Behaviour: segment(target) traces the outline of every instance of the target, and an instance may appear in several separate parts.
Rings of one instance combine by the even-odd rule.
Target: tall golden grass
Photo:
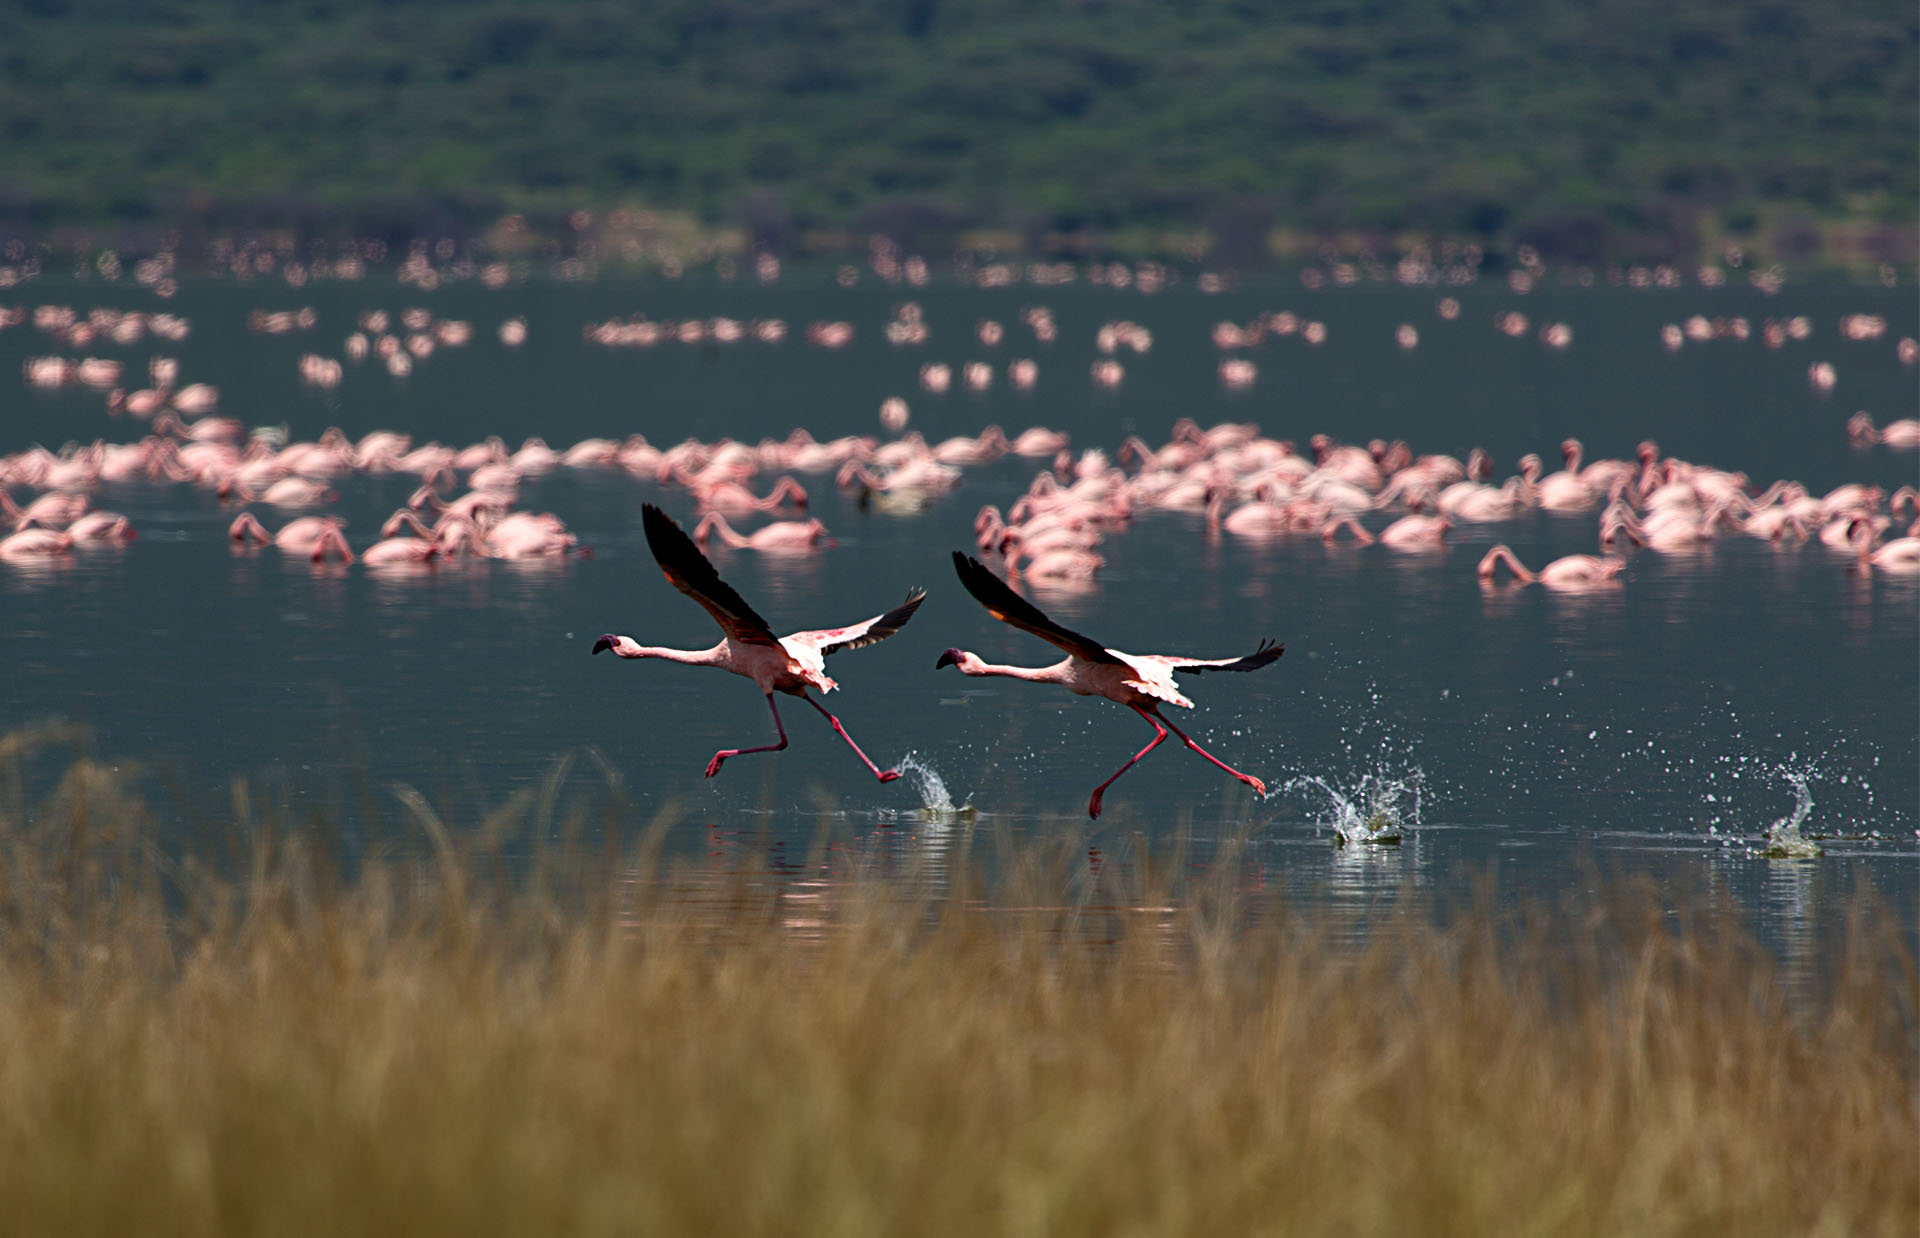
[[[1232,855],[1202,868],[1134,846],[1090,882],[1083,848],[991,839],[991,879],[961,862],[938,891],[920,873],[867,871],[817,850],[803,879],[661,858],[662,821],[605,850],[574,844],[550,788],[477,821],[445,821],[423,798],[403,792],[427,846],[335,864],[324,823],[293,828],[241,786],[223,824],[240,858],[218,867],[169,857],[155,844],[134,784],[80,755],[44,793],[23,791],[21,734],[0,742],[0,1228],[11,1234],[1022,1234],[1901,1235],[1920,1229],[1915,962],[1900,933],[1863,900],[1813,996],[1788,1002],[1774,961],[1727,907],[1676,919],[1628,885],[1581,914],[1391,911],[1355,942],[1259,893],[1237,889]],[[502,839],[540,815],[553,840],[505,863]]]

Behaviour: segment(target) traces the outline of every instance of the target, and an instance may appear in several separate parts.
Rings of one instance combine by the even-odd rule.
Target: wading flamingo
[[[724,544],[736,549],[750,549],[766,552],[805,552],[836,544],[827,534],[825,524],[816,518],[806,520],[776,521],[744,535],[733,528],[719,512],[710,510],[697,526],[693,535],[694,543],[703,549],[716,532]]]
[[[1539,583],[1548,589],[1571,592],[1592,591],[1619,585],[1615,578],[1625,566],[1625,560],[1617,557],[1585,555],[1569,555],[1549,562],[1537,573],[1528,570],[1507,546],[1500,544],[1489,550],[1476,568],[1480,581],[1490,584],[1495,580],[1498,566],[1504,562],[1521,584]]]
[[[622,659],[658,658],[692,665],[717,667],[751,679],[766,697],[780,738],[777,744],[717,751],[706,768],[705,777],[715,776],[726,758],[747,753],[785,750],[789,743],[772,695],[776,690],[798,697],[820,712],[881,783],[900,778],[898,769],[880,770],[864,753],[835,716],[806,694],[809,686],[825,693],[838,686],[824,671],[824,657],[843,649],[858,649],[892,636],[909,621],[926,595],[924,589],[912,589],[900,605],[883,614],[842,628],[797,632],[783,638],[775,636],[767,623],[726,583],[682,529],[656,505],[643,504],[643,526],[650,549],[668,581],[707,610],[726,635],[711,649],[693,651],[641,645],[625,635],[604,634],[595,641],[593,654],[609,649]]]
[[[1156,737],[1092,792],[1088,806],[1089,818],[1099,818],[1104,791],[1119,777],[1166,739],[1170,729],[1188,748],[1264,796],[1267,790],[1262,780],[1232,768],[1203,749],[1159,712],[1160,702],[1192,709],[1193,703],[1176,688],[1173,675],[1220,670],[1252,671],[1280,659],[1285,647],[1267,640],[1254,653],[1238,658],[1210,660],[1168,655],[1135,655],[1112,650],[1055,623],[976,560],[956,550],[953,557],[962,584],[995,618],[1066,650],[1068,657],[1057,664],[1035,668],[989,664],[973,653],[949,647],[936,661],[936,669],[952,665],[968,676],[998,676],[1060,685],[1079,695],[1100,696],[1132,709],[1156,729]]]

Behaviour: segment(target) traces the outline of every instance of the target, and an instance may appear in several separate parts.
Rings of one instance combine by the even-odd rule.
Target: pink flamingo
[[[1875,570],[1898,575],[1920,575],[1920,537],[1911,535],[1890,540],[1875,548],[1874,542],[1879,532],[1867,518],[1855,518],[1850,531],[1850,540],[1857,554],[1860,571],[1870,573]]]
[[[22,507],[16,504],[4,490],[0,488],[0,517],[20,526],[31,523],[43,527],[63,528],[84,515],[91,503],[85,493],[66,491],[51,491],[35,498]]]
[[[1192,709],[1194,703],[1177,689],[1172,675],[1221,670],[1252,671],[1280,658],[1285,647],[1267,640],[1254,653],[1237,658],[1209,660],[1167,655],[1131,655],[1107,648],[1050,620],[980,563],[961,552],[954,552],[954,562],[962,584],[995,618],[1038,637],[1068,652],[1064,661],[1043,668],[989,664],[973,653],[950,647],[937,659],[936,669],[951,665],[967,676],[996,676],[1061,685],[1077,695],[1099,696],[1131,708],[1156,729],[1156,737],[1092,792],[1088,807],[1089,817],[1097,820],[1106,788],[1166,739],[1169,729],[1190,749],[1264,796],[1267,790],[1262,780],[1234,769],[1208,753],[1158,711],[1160,702]]]
[[[898,769],[880,770],[857,745],[836,716],[806,694],[809,687],[828,693],[838,686],[824,671],[824,658],[840,650],[862,648],[892,636],[909,621],[926,595],[923,589],[912,589],[900,605],[882,614],[845,627],[798,632],[782,638],[726,583],[683,530],[657,506],[644,504],[643,526],[651,551],[670,583],[704,607],[724,631],[722,642],[707,650],[685,650],[641,645],[625,635],[605,634],[596,640],[592,653],[611,650],[621,659],[659,658],[690,665],[713,666],[752,679],[767,699],[779,736],[778,744],[716,751],[706,768],[705,777],[714,777],[729,756],[786,749],[789,743],[772,694],[777,691],[798,697],[821,713],[881,783],[900,778]]]
[[[689,489],[701,509],[717,509],[735,513],[754,511],[770,511],[785,503],[804,511],[808,505],[808,496],[803,486],[791,476],[781,476],[765,497],[754,495],[747,486],[726,479],[701,483],[687,477]]]
[[[84,514],[66,530],[74,544],[105,544],[135,540],[137,533],[126,516],[101,509]]]
[[[1008,443],[1008,449],[1012,454],[1028,458],[1053,456],[1068,446],[1069,438],[1067,434],[1036,425],[1020,433]]]
[[[1023,568],[1014,566],[1013,559],[1009,559],[1009,569],[1031,581],[1068,582],[1088,582],[1106,564],[1103,557],[1091,551],[1069,547],[1058,547],[1031,554]]]
[[[1579,439],[1567,438],[1561,444],[1566,471],[1578,477],[1597,496],[1610,494],[1616,485],[1624,485],[1630,482],[1639,467],[1635,463],[1617,459],[1602,459],[1583,465],[1584,448]]]
[[[1294,523],[1289,503],[1274,501],[1270,498],[1256,498],[1225,511],[1226,490],[1216,489],[1209,500],[1206,512],[1209,531],[1216,533],[1222,530],[1240,537],[1259,539],[1290,530]]]
[[[1779,542],[1790,537],[1804,542],[1810,535],[1802,518],[1791,509],[1784,506],[1766,506],[1755,510],[1739,524],[1740,531],[1750,536],[1770,541]]]
[[[1402,517],[1385,527],[1378,536],[1380,543],[1394,549],[1403,550],[1423,550],[1443,546],[1447,532],[1451,527],[1451,520],[1443,515],[1425,515],[1415,514]]]
[[[1880,444],[1899,450],[1909,450],[1920,448],[1920,420],[1902,419],[1889,422],[1882,426],[1876,427],[1870,414],[1863,411],[1855,414],[1848,420],[1849,439],[1857,446]]]
[[[375,542],[364,549],[360,556],[363,566],[373,568],[423,564],[442,556],[443,551],[438,543],[409,536],[394,536]]]
[[[957,436],[946,439],[932,448],[934,458],[940,463],[958,467],[969,467],[988,463],[1005,454],[1008,448],[1008,440],[999,426],[990,424],[977,437]]]
[[[1454,484],[1442,490],[1435,502],[1441,513],[1467,523],[1496,523],[1514,518],[1527,505],[1529,484],[1524,477],[1515,477],[1498,487],[1480,483],[1464,482]]]
[[[716,532],[725,544],[736,549],[750,549],[766,552],[785,552],[810,551],[835,542],[827,536],[825,524],[817,519],[772,522],[745,535],[733,529],[719,512],[709,512],[696,527],[693,539],[698,546],[704,547]]]
[[[242,512],[230,525],[228,533],[230,540],[239,543],[254,542],[262,545],[271,544],[288,553],[310,555],[316,559],[324,558],[328,552],[337,553],[346,563],[352,563],[354,558],[341,533],[343,523],[340,518],[329,516],[306,516],[290,521],[276,532],[270,533],[252,513]]]
[[[1548,563],[1537,573],[1528,570],[1505,544],[1498,544],[1488,551],[1476,568],[1480,581],[1490,584],[1495,580],[1499,565],[1505,563],[1522,585],[1537,582],[1549,589],[1572,592],[1595,590],[1617,584],[1615,578],[1625,565],[1625,560],[1613,557],[1586,555],[1569,555]]]
[[[0,540],[0,560],[32,560],[69,554],[74,540],[69,533],[38,527],[29,527]]]
[[[1539,475],[1543,467],[1539,456],[1530,453],[1522,458],[1520,465],[1523,477],[1539,506],[1550,511],[1574,512],[1588,510],[1597,505],[1603,492],[1595,491],[1579,468],[1580,445],[1575,440],[1567,440],[1562,447],[1567,467],[1543,477]]]
[[[592,557],[590,548],[580,547],[577,536],[567,530],[563,521],[554,513],[511,512],[485,531],[487,547],[495,558],[518,559],[566,556],[576,553],[582,557]]]

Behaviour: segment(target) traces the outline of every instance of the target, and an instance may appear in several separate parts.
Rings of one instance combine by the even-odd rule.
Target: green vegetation
[[[1313,0],[1279,7],[1228,0],[1096,0],[1069,6],[930,0],[697,0],[443,3],[438,0],[154,0],[35,0],[0,13],[5,160],[0,160],[0,226],[41,236],[61,227],[118,227],[123,235],[275,228],[306,235],[471,235],[511,211],[553,236],[575,208],[666,210],[788,252],[880,230],[912,243],[939,244],[978,229],[1034,252],[1132,243],[1237,263],[1261,261],[1287,236],[1407,236],[1535,246],[1550,259],[1686,259],[1724,239],[1767,242],[1789,258],[1829,253],[1910,263],[1920,183],[1920,21],[1910,3],[1870,0],[1840,8],[1795,0],[1704,7],[1621,0],[1529,4],[1497,0]]]
[[[632,849],[544,843],[506,865],[502,839],[572,819],[547,790],[474,821],[443,821],[419,796],[403,796],[432,846],[342,870],[327,821],[295,828],[241,785],[220,835],[240,844],[232,873],[162,859],[135,784],[82,756],[51,780],[23,776],[48,734],[0,739],[0,1211],[17,1234],[1122,1233],[1913,1234],[1920,1210],[1914,1159],[1917,985],[1912,954],[1866,903],[1803,992],[1789,996],[1774,963],[1726,909],[1677,919],[1632,890],[1582,914],[1508,918],[1471,910],[1436,921],[1405,907],[1368,926],[1309,922],[1266,894],[1237,888],[1231,858],[1201,875],[1175,858],[1115,847],[1095,879],[1081,847],[984,839],[959,848],[949,875],[870,868],[822,847],[797,881],[748,862],[660,860],[658,824]]]

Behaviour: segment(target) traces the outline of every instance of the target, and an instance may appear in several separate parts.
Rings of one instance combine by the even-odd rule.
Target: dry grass
[[[1727,910],[1676,923],[1630,890],[1591,916],[1395,913],[1360,946],[1331,947],[1325,928],[1230,886],[1231,861],[1198,878],[1137,850],[1089,884],[1084,851],[1002,842],[991,883],[962,871],[939,899],[914,874],[866,875],[815,857],[812,882],[656,861],[650,839],[613,856],[556,843],[511,866],[500,863],[503,821],[547,810],[534,802],[457,829],[413,804],[433,848],[335,873],[315,830],[285,831],[240,793],[231,816],[246,862],[222,876],[158,856],[126,782],[79,758],[47,795],[27,796],[7,774],[0,740],[0,1215],[9,1234],[1242,1234],[1887,1234],[1909,1238],[1920,1224],[1916,1134],[1916,975],[1911,952],[1864,904],[1811,1004],[1789,1007],[1774,963]]]

